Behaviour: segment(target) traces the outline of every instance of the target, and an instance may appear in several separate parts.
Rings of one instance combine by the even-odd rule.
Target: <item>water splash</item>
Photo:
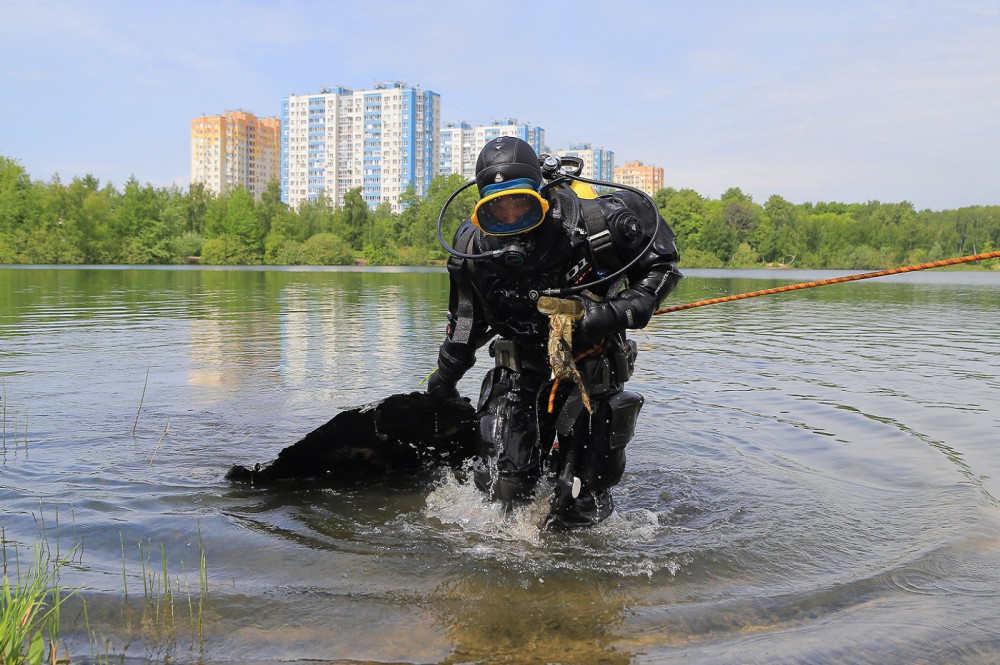
[[[455,527],[468,534],[499,541],[510,541],[539,544],[549,509],[547,492],[537,491],[535,500],[530,503],[514,507],[508,511],[498,502],[491,502],[470,482],[460,482],[452,473],[445,474],[441,483],[427,497],[423,517],[437,521],[444,525]]]
[[[593,527],[568,531],[554,531],[546,528],[553,484],[546,479],[540,480],[534,501],[507,510],[499,503],[490,501],[470,482],[459,481],[453,474],[445,474],[438,486],[427,495],[422,517],[437,528],[434,537],[449,540],[452,549],[480,561],[497,563],[539,576],[562,570],[579,570],[611,574],[622,577],[650,577],[661,571],[675,577],[681,568],[684,559],[665,545],[673,531],[661,522],[656,512],[640,508],[616,511],[605,521]]]

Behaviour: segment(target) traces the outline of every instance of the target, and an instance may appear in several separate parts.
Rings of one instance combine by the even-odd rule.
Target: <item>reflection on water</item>
[[[447,294],[444,270],[359,271],[0,269],[0,376],[3,382],[3,444],[0,450],[0,523],[8,547],[24,553],[41,532],[64,551],[81,543],[80,562],[65,574],[86,589],[90,624],[129,658],[156,661],[496,662],[655,663],[831,662],[990,663],[999,659],[1000,469],[994,448],[1000,428],[1000,275],[983,273],[926,273],[798,292],[660,316],[636,336],[641,352],[632,386],[647,397],[612,519],[590,531],[544,532],[545,498],[506,515],[448,472],[406,482],[264,491],[227,486],[222,476],[230,464],[265,461],[339,410],[416,388],[434,366]],[[184,588],[198,590],[198,546],[205,550],[209,580],[202,635],[183,627],[169,633],[123,619],[143,614],[141,545],[163,557],[184,606]],[[816,278],[814,273],[692,271],[672,301],[678,303]],[[63,628],[74,650],[90,653],[81,619],[66,619]],[[487,359],[484,355],[459,389],[474,397]]]

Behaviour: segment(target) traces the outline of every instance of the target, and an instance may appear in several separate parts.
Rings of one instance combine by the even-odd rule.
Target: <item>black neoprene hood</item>
[[[536,183],[536,188],[542,184],[542,175],[537,154],[529,144],[519,138],[503,136],[491,141],[485,145],[478,157],[476,165],[476,183],[481,196],[485,186],[520,178],[528,178]]]

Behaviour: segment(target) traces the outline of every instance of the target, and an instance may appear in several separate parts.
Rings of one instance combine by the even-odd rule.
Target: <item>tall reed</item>
[[[202,648],[204,641],[204,614],[208,589],[207,561],[199,529],[197,554],[199,583],[197,593],[192,588],[188,570],[183,561],[179,563],[181,573],[172,579],[166,545],[160,542],[159,562],[153,557],[151,541],[139,541],[138,548],[142,571],[143,605],[139,625],[148,638],[152,638],[162,646],[175,646],[185,620],[183,607],[186,603],[186,621],[191,631],[192,648]],[[128,594],[128,573],[126,569],[124,542],[122,546],[124,591],[125,624],[128,631],[132,631],[132,610]]]
[[[73,551],[66,558],[52,557],[46,546],[39,543],[34,544],[32,562],[23,570],[15,546],[14,553],[13,570],[9,571],[9,564],[6,538],[0,534],[3,554],[3,580],[0,592],[0,664],[5,665],[39,665],[44,661],[54,664],[57,660],[60,608],[67,599],[76,594],[76,590],[69,590],[59,585],[59,569],[72,557]]]

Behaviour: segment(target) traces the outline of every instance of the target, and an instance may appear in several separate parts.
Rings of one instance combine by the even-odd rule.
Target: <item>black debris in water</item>
[[[294,444],[283,449],[273,461],[248,467],[237,465],[231,467],[225,477],[232,482],[263,486],[290,480],[315,480],[325,482],[348,481],[402,471],[416,471],[443,465],[457,468],[476,453],[477,425],[474,408],[467,399],[438,399],[421,392],[394,394],[376,402],[345,410]]]

